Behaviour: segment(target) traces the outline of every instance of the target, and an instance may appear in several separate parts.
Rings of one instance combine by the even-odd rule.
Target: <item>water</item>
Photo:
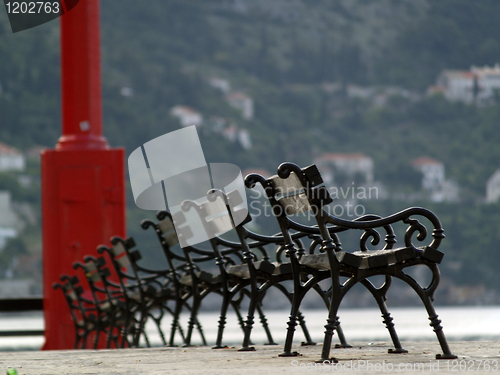
[[[448,340],[500,340],[500,306],[483,306],[481,307],[440,307],[436,308],[443,325],[445,334]],[[390,338],[378,310],[371,308],[363,309],[341,309],[339,313],[341,324],[348,341],[379,341],[390,342]],[[429,324],[425,310],[421,308],[391,308],[391,312],[400,340],[435,340],[435,334]],[[43,313],[24,313],[22,314],[0,314],[0,330],[35,329],[43,329]],[[303,314],[312,337],[317,342],[322,342],[327,314],[326,310],[304,310]],[[44,339],[40,337],[24,337],[0,338],[0,350],[37,350],[42,346]],[[284,311],[265,311],[275,341],[279,343],[284,342],[288,312]],[[212,345],[216,338],[218,319],[218,312],[207,312],[199,315],[199,319],[203,327],[208,344]],[[239,346],[242,340],[242,333],[233,314],[229,313],[226,329],[224,335],[224,344]],[[266,342],[266,336],[257,318],[252,335],[252,340],[256,345]],[[152,345],[161,345],[160,339],[156,333],[154,325],[148,325],[147,329]],[[304,339],[299,327],[295,335],[295,340],[298,344]],[[169,334],[170,321],[165,318],[163,323],[164,333]],[[200,339],[196,332],[193,336],[193,344],[201,344]],[[185,328],[188,316],[183,314],[181,321]],[[176,340],[180,344],[180,336]]]

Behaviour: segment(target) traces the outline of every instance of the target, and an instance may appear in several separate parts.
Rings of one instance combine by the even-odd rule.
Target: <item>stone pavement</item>
[[[218,350],[213,350],[208,347],[172,348],[163,347],[143,349],[84,350],[52,351],[0,352],[0,374],[4,374],[8,367],[16,368],[19,375],[72,374],[122,374],[139,375],[173,374],[238,375],[254,374],[265,375],[269,374],[312,373],[342,373],[375,374],[379,373],[410,374],[414,373],[423,374],[470,372],[481,374],[500,373],[500,341],[449,341],[452,352],[458,356],[457,360],[435,360],[435,354],[440,352],[437,341],[423,341],[419,342],[405,341],[402,346],[408,350],[408,354],[388,354],[389,343],[379,342],[354,342],[352,349],[332,349],[332,354],[339,360],[338,364],[327,364],[315,363],[320,357],[321,345],[295,348],[302,356],[287,358],[277,357],[283,347],[279,346],[256,346],[257,352],[238,352],[236,347]]]

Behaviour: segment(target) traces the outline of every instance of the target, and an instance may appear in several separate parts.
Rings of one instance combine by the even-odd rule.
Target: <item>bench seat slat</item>
[[[197,271],[199,272],[195,272],[195,275],[198,280],[207,283],[211,283],[214,277],[212,274],[204,271]],[[180,283],[187,286],[192,286],[193,284],[192,276],[189,274],[187,274],[182,276],[179,280]]]
[[[335,253],[339,262],[345,265],[359,269],[371,269],[383,267],[393,264],[398,264],[415,258],[423,252],[419,252],[413,247],[406,247],[404,248],[382,250],[377,250],[359,251],[351,253],[341,251]],[[320,254],[308,254],[303,256],[299,262],[303,265],[314,269],[323,270],[329,270],[330,266],[327,253]],[[440,255],[435,253],[431,249],[428,253],[428,258],[438,259]]]
[[[289,263],[283,263],[273,262],[273,265],[275,265],[275,269],[274,270],[273,275],[278,275],[276,276],[283,275],[292,274],[292,264],[288,262]]]
[[[228,268],[227,273],[234,276],[244,279],[250,279],[250,272],[247,264],[242,264],[240,265],[233,265]],[[267,261],[258,261],[253,263],[257,271],[272,275],[275,269],[275,265]]]

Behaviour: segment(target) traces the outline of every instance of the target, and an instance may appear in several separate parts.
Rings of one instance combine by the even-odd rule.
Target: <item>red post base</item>
[[[98,256],[96,249],[99,244],[108,244],[111,237],[115,235],[125,237],[126,233],[125,223],[124,150],[120,149],[97,149],[47,150],[42,155],[42,202],[43,234],[43,274],[45,334],[46,342],[42,349],[73,349],[75,337],[74,324],[71,319],[68,307],[61,290],[53,290],[52,284],[59,281],[60,274],[74,275],[76,271],[71,267],[74,261],[82,261],[85,254]],[[86,285],[80,273],[78,275],[85,289]]]

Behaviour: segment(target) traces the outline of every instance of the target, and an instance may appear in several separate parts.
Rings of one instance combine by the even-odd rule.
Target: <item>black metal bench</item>
[[[296,315],[301,298],[308,289],[308,283],[314,283],[314,275],[304,282],[303,277],[308,273],[307,269],[326,270],[330,271],[331,287],[331,297],[321,361],[330,360],[330,349],[333,332],[338,323],[337,312],[343,297],[356,283],[362,283],[371,291],[381,309],[383,318],[396,348],[390,352],[397,353],[406,352],[401,346],[385,303],[386,295],[392,276],[400,279],[413,288],[423,302],[444,354],[438,354],[435,358],[456,358],[450,351],[432,302],[434,293],[439,283],[439,275],[438,264],[444,255],[437,249],[444,236],[440,222],[433,213],[422,208],[410,208],[385,218],[372,215],[367,215],[351,221],[340,219],[328,213],[325,208],[332,200],[316,167],[312,166],[302,169],[292,163],[283,163],[278,169],[278,175],[265,180],[262,176],[254,175],[247,176],[246,183],[250,187],[258,183],[262,184],[273,207],[273,211],[287,240],[287,251],[294,267],[294,277],[297,297],[293,304],[283,356],[297,355],[291,349]],[[306,232],[321,236],[321,253],[302,255],[299,259],[290,231]],[[362,230],[359,251],[347,252],[342,250],[338,234],[350,230]],[[403,271],[415,265],[423,265],[428,267],[432,274],[432,281],[424,288]],[[292,220],[289,215],[312,210],[317,226],[302,225]],[[395,248],[396,236],[391,225],[399,222],[407,225],[403,247]],[[415,217],[427,220],[433,227],[431,243],[425,245],[417,246],[413,244],[414,236],[420,243],[427,238],[427,230]],[[376,288],[367,278],[382,274],[386,281],[381,287]],[[377,250],[368,250],[367,245],[368,240],[375,247],[381,242],[380,230],[385,231],[384,247]],[[341,277],[348,278],[342,282]]]
[[[239,291],[246,291],[250,299],[242,346],[239,351],[252,351],[250,337],[253,327],[256,309],[269,340],[268,344],[274,343],[265,318],[261,309],[261,304],[269,288],[274,287],[284,294],[291,304],[294,294],[283,285],[284,281],[292,280],[292,274],[293,268],[290,262],[282,260],[285,242],[283,235],[267,236],[254,233],[244,226],[252,220],[245,210],[243,214],[247,216],[240,224],[235,225],[234,217],[243,213],[233,209],[243,202],[238,191],[231,191],[227,195],[220,191],[214,191],[208,197],[208,202],[199,205],[194,202],[188,201],[183,204],[183,210],[196,209],[206,232],[211,239],[212,248],[219,265],[224,287],[229,294],[222,306],[218,338],[216,348],[220,346],[227,308],[227,302],[231,300],[230,296]],[[241,264],[235,264],[227,266],[223,260],[223,253],[235,249],[241,253]],[[234,227],[240,242],[232,242],[215,235],[229,227]],[[315,345],[308,331],[302,314],[297,311],[297,318],[305,336],[304,345]],[[326,302],[328,293],[322,291],[316,283],[313,287],[322,297]],[[340,327],[337,328],[342,347],[348,347]],[[272,263],[269,256],[269,252],[275,252],[277,261]],[[294,241],[300,243],[300,238],[308,234],[300,234],[295,236]],[[323,278],[327,277],[330,273],[322,272]],[[244,287],[249,287],[247,291]]]
[[[173,319],[169,342],[169,346],[175,346],[174,340],[176,332],[180,332],[184,346],[190,346],[194,327],[198,330],[203,345],[207,345],[202,327],[197,318],[197,314],[203,299],[213,292],[218,293],[220,290],[220,285],[216,277],[212,274],[201,269],[200,265],[214,261],[213,254],[209,253],[207,254],[201,250],[193,248],[175,252],[172,248],[179,242],[170,213],[166,211],[158,211],[157,216],[158,222],[154,222],[150,220],[142,220],[141,227],[145,230],[152,228],[155,232],[169,266],[168,272],[174,288],[175,298],[175,307],[173,313]],[[190,317],[186,334],[184,334],[179,321],[180,315],[184,308],[190,312]],[[190,253],[197,250],[197,257]]]
[[[182,206],[183,211],[196,210],[210,239],[208,248],[188,246],[176,251],[171,250],[179,241],[171,214],[161,210],[157,215],[158,222],[146,220],[141,223],[143,229],[154,229],[170,269],[157,271],[143,269],[136,263],[141,256],[132,240],[114,239],[112,248],[102,247],[98,250],[110,255],[115,272],[120,276],[119,282],[109,281],[109,274],[102,259],[85,258],[85,263],[75,265],[83,268],[94,296],[95,325],[91,317],[88,329],[106,333],[108,347],[111,342],[137,346],[141,335],[147,340],[144,329],[146,319],[153,318],[164,343],[173,346],[176,332],[180,332],[184,345],[189,346],[194,328],[198,328],[202,341],[206,346],[206,341],[197,317],[203,299],[213,292],[223,297],[215,348],[223,348],[222,340],[228,308],[232,305],[244,334],[242,350],[252,350],[250,338],[254,322],[254,314],[258,313],[270,344],[274,342],[261,305],[269,288],[276,287],[290,300],[291,308],[283,356],[295,356],[292,345],[295,328],[299,323],[305,333],[305,344],[313,344],[299,308],[306,294],[312,290],[317,292],[329,308],[321,360],[329,360],[333,331],[337,331],[340,341],[337,347],[349,347],[342,332],[337,314],[341,302],[348,291],[359,282],[371,292],[381,311],[382,317],[394,345],[389,353],[405,353],[396,332],[392,318],[386,305],[386,296],[394,277],[403,281],[415,291],[425,306],[443,352],[435,358],[456,358],[450,351],[432,301],[440,279],[438,266],[444,254],[437,249],[444,236],[440,222],[432,212],[422,208],[410,208],[384,218],[374,215],[365,215],[354,220],[344,220],[329,214],[326,208],[332,200],[316,167],[312,166],[302,169],[292,163],[283,163],[278,169],[278,174],[268,179],[253,174],[246,177],[245,183],[250,189],[259,183],[263,186],[281,230],[279,234],[267,236],[252,232],[246,225],[251,219],[249,215],[241,224],[236,225],[233,216],[242,214],[231,209],[239,203],[238,194],[213,191],[208,196],[209,202],[199,204],[186,200]],[[428,285],[422,286],[404,271],[418,265],[425,266],[431,271],[432,279]],[[339,238],[353,231],[360,231],[359,245],[349,251],[343,249]],[[164,312],[172,314],[172,326],[168,343],[164,337],[160,325]],[[316,224],[308,225],[299,223],[291,216],[311,210]],[[229,222],[236,232],[239,241],[230,241],[217,235]],[[179,317],[183,308],[191,312],[186,335],[180,326]],[[396,247],[395,224],[404,225],[403,246]],[[250,299],[246,321],[240,314],[241,302],[246,297]],[[377,287],[372,282],[372,277],[382,275],[385,283]],[[78,323],[75,328],[80,334],[80,340],[89,335]],[[424,242],[428,237],[424,224],[433,228],[430,241]],[[286,280],[293,280],[293,287],[290,291],[283,285]],[[69,306],[76,311],[77,305],[74,300],[68,299]],[[329,279],[329,286],[323,289],[319,283]],[[272,263],[269,254],[275,252],[277,261]],[[60,285],[63,291],[71,289],[69,284]],[[173,301],[175,307],[171,308],[166,304]],[[189,230],[179,235],[189,236]],[[128,336],[132,333],[133,338],[128,343]],[[115,333],[118,328],[122,334]]]
[[[68,304],[75,330],[75,338],[74,349],[86,349],[91,333],[95,334],[93,341],[93,349],[97,348],[99,335],[105,332],[104,325],[106,323],[97,319],[97,310],[92,300],[85,299],[82,295],[84,291],[77,276],[60,275],[61,283],[53,283],[53,289],[61,289]]]
[[[104,333],[106,337],[106,347],[109,348],[113,345],[117,348],[123,347],[130,344],[126,332],[134,332],[135,323],[133,314],[125,303],[124,291],[119,288],[110,289],[109,284],[106,280],[110,274],[109,269],[105,267],[105,262],[103,257],[97,259],[91,256],[86,256],[83,262],[74,262],[73,267],[75,270],[80,268],[83,272],[92,296],[92,300],[83,302],[90,304],[90,307],[95,309],[100,330],[95,337],[95,347],[97,347],[97,342],[100,338],[100,332]]]
[[[222,341],[228,307],[232,306],[242,330],[245,330],[245,324],[240,311],[240,305],[244,296],[251,296],[246,288],[249,284],[250,280],[236,273],[232,275],[226,269],[242,261],[241,245],[229,242],[217,237],[212,238],[208,249],[192,246],[187,246],[182,249],[183,256],[173,253],[171,247],[179,242],[173,227],[170,213],[161,210],[157,215],[159,222],[143,221],[143,228],[154,227],[157,233],[171,270],[179,270],[174,261],[177,260],[186,263],[181,268],[183,272],[177,276],[179,287],[189,291],[181,296],[181,303],[185,305],[189,299],[191,301],[189,322],[185,338],[185,346],[191,345],[191,339],[194,326],[197,325],[197,315],[203,300],[211,293],[216,293],[222,297],[221,311],[217,337],[214,349],[225,348]],[[274,343],[265,317],[259,305],[258,310],[269,343]],[[199,207],[193,202],[185,202],[185,209],[189,210],[193,207],[203,211],[203,207]],[[202,336],[205,346],[207,341]]]
[[[136,244],[132,238],[124,239],[114,236],[111,240],[112,247],[100,246],[97,251],[108,255],[118,278],[118,283],[110,281],[109,278],[102,278],[108,287],[123,290],[123,297],[127,311],[137,320],[137,325],[132,342],[132,346],[138,346],[141,335],[148,319],[153,319],[163,344],[167,344],[161,325],[161,321],[166,313],[173,315],[172,311],[167,304],[171,301],[175,301],[175,294],[168,270],[152,270],[139,266],[138,261],[142,258],[139,250],[134,248]]]

